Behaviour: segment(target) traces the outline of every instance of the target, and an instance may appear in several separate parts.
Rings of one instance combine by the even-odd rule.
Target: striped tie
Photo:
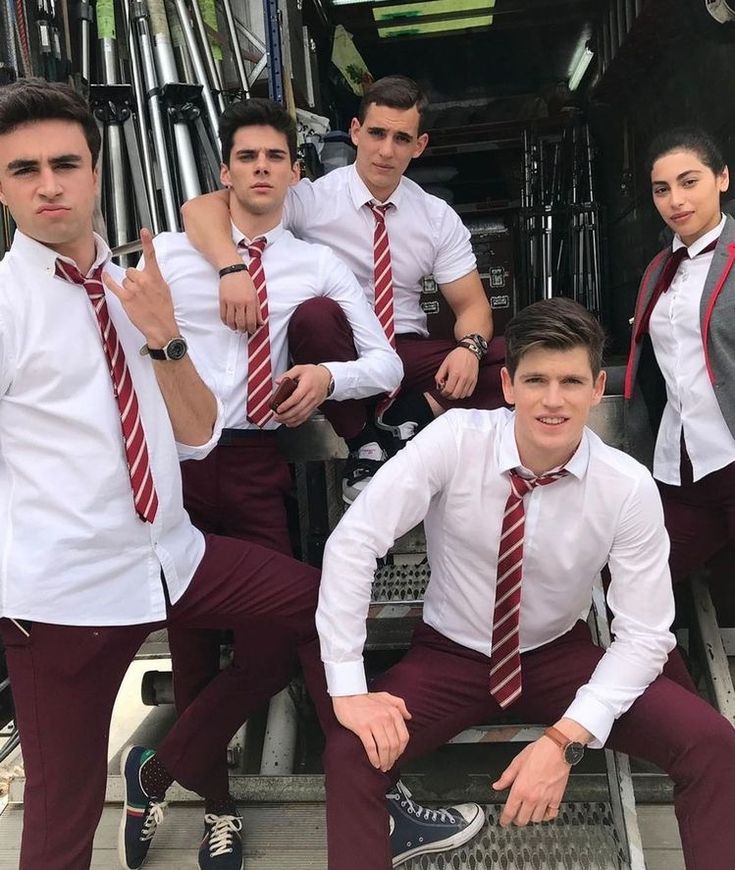
[[[511,470],[510,475],[511,490],[505,507],[499,547],[495,604],[490,662],[490,692],[502,708],[506,708],[520,696],[522,690],[521,679],[519,617],[520,613],[524,528],[525,515],[523,497],[536,487],[551,484],[568,473],[563,469],[537,478],[526,479]]]
[[[374,250],[374,308],[377,317],[391,346],[395,349],[396,345],[395,336],[393,286],[391,259],[389,240],[385,220],[385,212],[390,208],[392,204],[381,205],[371,202],[367,204],[373,213],[375,221],[373,246]]]
[[[248,339],[247,419],[261,429],[274,415],[268,403],[273,393],[273,388],[268,304],[265,274],[262,262],[262,253],[267,244],[266,238],[258,238],[249,244],[244,240],[239,243],[240,249],[246,249],[250,257],[248,271],[255,287],[262,320],[262,324]]]
[[[76,267],[60,260],[56,260],[56,276],[67,282],[84,286],[96,314],[105,353],[120,414],[126,459],[130,477],[135,508],[141,520],[153,523],[158,507],[158,499],[152,476],[148,451],[137,398],[121,344],[110,316],[101,278],[104,266],[98,266],[91,277],[85,278]]]

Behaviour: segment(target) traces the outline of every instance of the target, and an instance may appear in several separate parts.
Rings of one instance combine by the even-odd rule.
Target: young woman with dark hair
[[[721,212],[720,197],[729,187],[729,174],[719,144],[709,135],[698,128],[678,128],[659,135],[650,146],[648,161],[654,206],[674,234],[673,244],[660,252],[646,268],[637,299],[625,388],[628,405],[629,436],[635,449],[645,452],[653,434],[653,472],[661,492],[671,544],[670,564],[674,582],[681,581],[735,539],[735,270],[735,220]]]

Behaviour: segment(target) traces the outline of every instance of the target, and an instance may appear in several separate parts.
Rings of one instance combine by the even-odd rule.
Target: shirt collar
[[[24,262],[51,274],[55,274],[57,258],[77,268],[77,264],[69,258],[60,255],[50,247],[43,243],[36,240],[16,229],[13,240],[12,251],[22,257]],[[99,266],[105,265],[110,259],[112,255],[109,247],[102,237],[93,232],[95,241],[96,255],[90,273]]]
[[[690,258],[694,258],[700,253],[712,242],[718,239],[724,227],[727,217],[723,214],[718,225],[707,233],[702,236],[687,249]],[[678,234],[674,238],[672,245],[672,253],[685,246]]]
[[[524,467],[521,462],[515,437],[515,424],[516,416],[513,412],[508,418],[501,432],[498,444],[497,455],[498,472],[503,475],[512,470],[517,470],[525,476],[533,476],[532,472]],[[585,426],[579,446],[573,455],[564,466],[567,472],[578,479],[582,479],[586,473],[589,462],[590,452],[590,446],[587,428]],[[550,472],[558,469],[549,469]]]
[[[348,189],[355,209],[359,210],[367,204],[375,201],[375,199],[357,172],[356,164],[354,163],[348,167]],[[392,204],[395,208],[399,208],[403,195],[404,179],[402,177],[397,187],[386,201],[378,204]]]
[[[260,234],[255,238],[265,238],[268,247],[275,242],[285,231],[282,223],[279,224],[265,233]],[[231,223],[232,238],[235,244],[239,245],[242,240],[247,244],[251,244],[254,239],[250,239],[233,223]]]

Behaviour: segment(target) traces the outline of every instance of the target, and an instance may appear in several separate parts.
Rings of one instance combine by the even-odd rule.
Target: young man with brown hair
[[[506,329],[507,365],[501,373],[506,400],[515,410],[453,410],[434,422],[380,470],[369,488],[343,518],[326,545],[317,621],[328,685],[339,726],[328,729],[325,759],[330,869],[385,870],[390,867],[389,822],[380,798],[398,776],[397,766],[426,753],[471,725],[493,721],[504,711],[549,726],[543,736],[522,750],[493,784],[497,791],[510,787],[501,825],[549,821],[557,816],[571,768],[589,747],[609,747],[654,762],[674,779],[676,810],[687,869],[727,867],[735,848],[732,808],[735,797],[735,733],[730,723],[697,696],[679,660],[669,665],[678,683],[661,674],[675,641],[669,630],[675,607],[667,561],[669,545],[656,486],[647,470],[630,457],[606,445],[585,426],[590,411],[602,398],[606,376],[601,369],[603,333],[595,319],[575,302],[557,297],[523,309]],[[402,533],[424,520],[431,573],[421,624],[404,659],[367,687],[362,657],[366,617],[375,563]],[[593,582],[606,563],[612,577],[607,596],[614,640],[607,651],[595,646],[583,617],[590,608]]]
[[[267,667],[241,674],[243,637],[264,624],[280,631],[283,643],[299,651],[317,708],[326,709],[313,615],[317,599],[318,571],[263,547],[197,531],[182,506],[179,458],[203,458],[219,440],[222,406],[199,377],[179,332],[169,291],[159,272],[149,233],[142,231],[146,268],[123,270],[111,263],[109,247],[91,230],[98,178],[99,132],[84,100],[67,86],[26,79],[0,89],[0,200],[8,207],[18,229],[0,268],[0,633],[5,646],[26,775],[20,870],[84,870],[90,866],[93,836],[104,804],[109,726],[115,696],[128,665],[148,633],[168,623],[203,629],[230,628],[235,634],[235,660],[191,704],[154,753],[132,746],[123,760],[126,798],[120,833],[120,856],[125,868],[141,867],[163,810],[165,790],[174,778],[215,804],[199,854],[201,868],[240,868],[240,820],[216,808],[230,806],[227,784],[213,775],[213,766],[241,722],[288,682],[281,670]],[[231,691],[234,683],[251,688],[244,699]]]
[[[326,414],[351,451],[342,486],[344,498],[350,504],[365,487],[385,457],[376,421],[403,441],[450,407],[497,407],[503,403],[498,373],[504,354],[502,339],[492,340],[492,314],[478,274],[469,233],[451,207],[403,176],[411,161],[421,155],[429,140],[422,123],[428,100],[414,81],[403,76],[389,76],[374,83],[367,91],[350,131],[357,151],[355,164],[336,170],[313,182],[303,180],[288,191],[283,222],[299,238],[328,245],[344,260],[356,276],[387,335],[403,361],[405,374],[399,395],[389,407],[367,403],[333,406]],[[238,261],[229,230],[228,192],[208,195],[185,204],[183,211],[188,236],[219,270]],[[335,343],[344,342],[344,329],[316,318],[301,323],[290,348],[297,363],[322,358]],[[429,339],[425,314],[419,305],[423,279],[432,275],[456,316],[455,341]],[[252,332],[258,320],[253,289],[239,276],[224,275],[221,285],[225,319],[231,327]]]

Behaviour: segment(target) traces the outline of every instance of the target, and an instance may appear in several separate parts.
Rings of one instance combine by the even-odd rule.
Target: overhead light
[[[576,90],[583,78],[594,56],[594,52],[589,47],[589,45],[585,45],[574,66],[570,74],[568,84],[570,91]]]
[[[423,0],[423,2],[408,2],[397,4],[374,6],[373,11],[373,17],[378,22],[386,22],[391,19],[400,18],[408,18],[417,19],[428,16],[455,15],[462,13],[469,13],[488,12],[495,6],[495,0]]]
[[[381,38],[418,35],[476,28],[490,26],[493,22],[493,15],[481,15],[477,16],[469,16],[465,18],[423,22],[419,20],[409,23],[390,26],[383,26],[378,28],[378,33]]]

